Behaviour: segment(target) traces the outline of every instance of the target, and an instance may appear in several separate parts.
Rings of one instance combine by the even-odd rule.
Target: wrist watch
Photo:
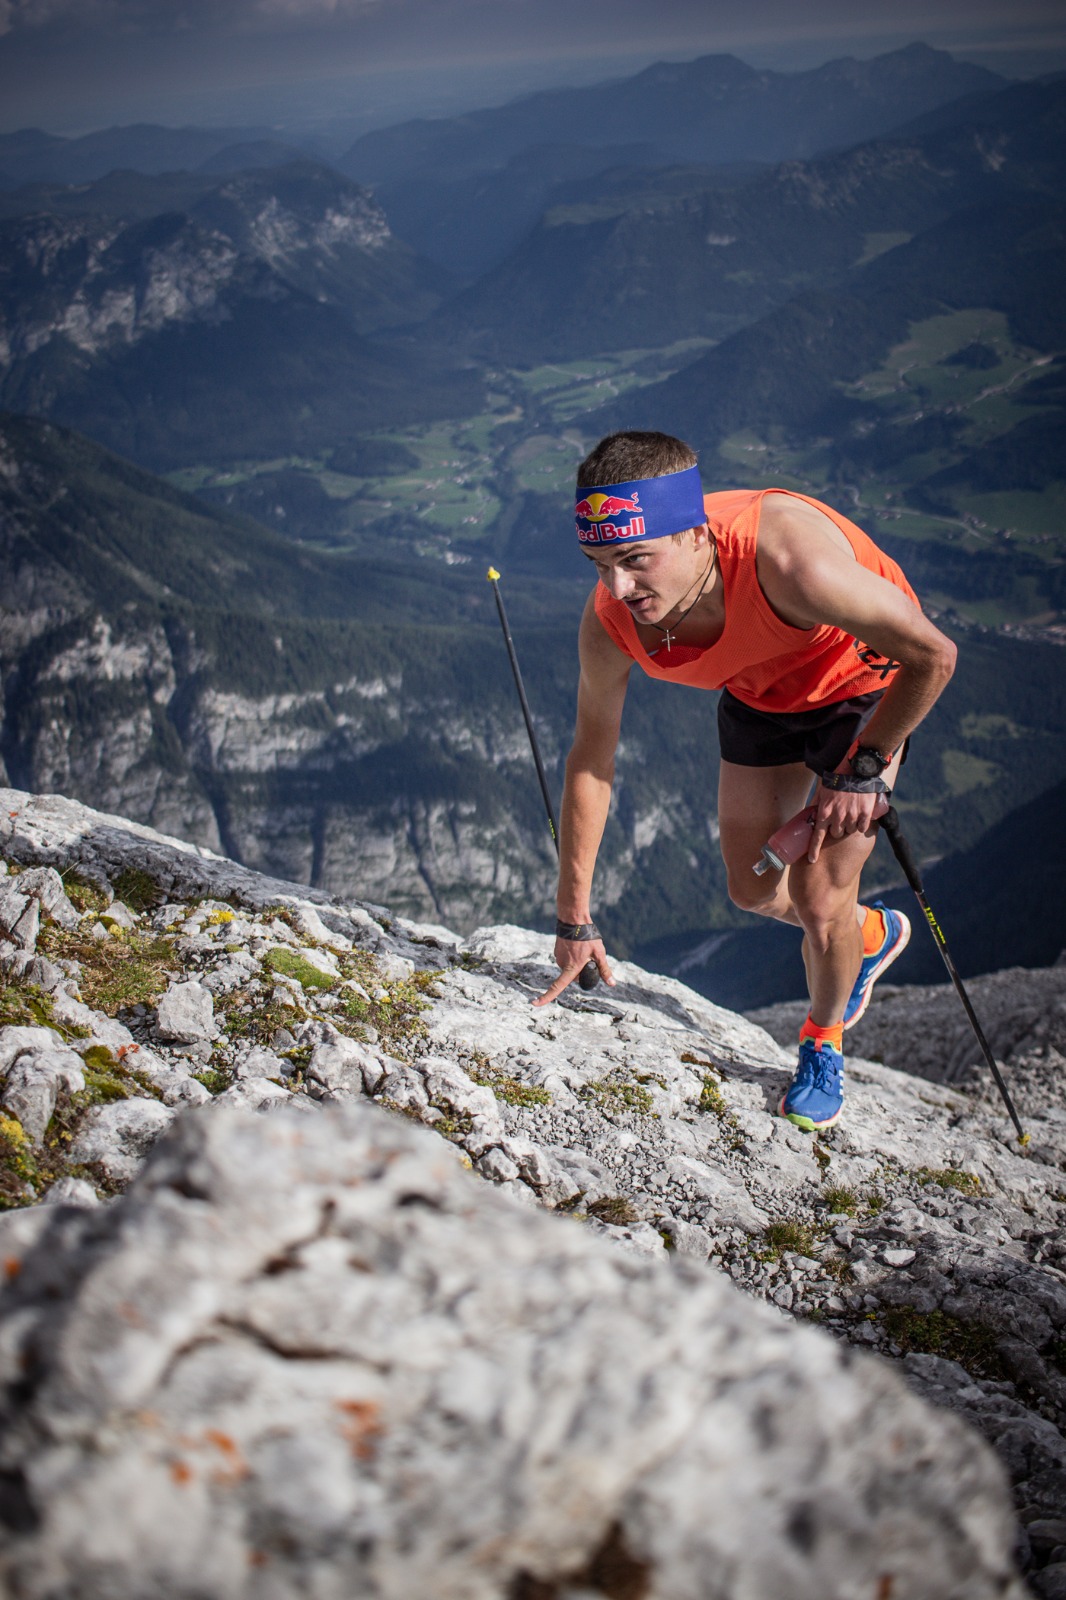
[[[863,780],[879,778],[890,765],[894,754],[885,755],[875,747],[859,744],[850,759],[851,773],[856,777]]]

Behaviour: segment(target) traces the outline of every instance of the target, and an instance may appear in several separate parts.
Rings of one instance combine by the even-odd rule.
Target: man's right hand
[[[584,941],[572,941],[557,937],[555,948],[555,960],[561,970],[560,975],[538,999],[532,1002],[534,1007],[541,1007],[554,1001],[573,982],[578,978],[589,960],[594,962],[604,983],[611,987],[617,986],[608,964],[602,940]]]

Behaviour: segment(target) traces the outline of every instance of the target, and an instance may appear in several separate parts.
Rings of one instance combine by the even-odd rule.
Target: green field
[[[312,477],[324,492],[340,525],[316,533],[313,514],[298,531],[301,538],[334,549],[358,545],[363,535],[404,522],[420,553],[448,556],[454,543],[466,545],[488,536],[509,500],[524,494],[558,495],[562,507],[569,501],[575,465],[593,440],[581,430],[580,418],[623,393],[662,380],[708,347],[710,341],[692,338],[659,350],[634,349],[607,356],[494,373],[491,409],[473,416],[365,436],[405,448],[417,461],[417,466],[385,475],[355,476],[332,468],[328,456],[233,462],[221,469],[196,466],[171,473],[168,480],[185,490],[247,492],[271,482],[270,501],[277,474],[296,473]],[[281,484],[276,496],[284,504],[285,486]]]
[[[966,479],[967,465],[1030,419],[1059,415],[1053,401],[1018,400],[1025,384],[1047,372],[1055,358],[1017,343],[1002,312],[978,309],[936,315],[917,323],[877,368],[838,388],[860,419],[835,437],[799,438],[778,426],[740,430],[719,444],[718,461],[705,460],[708,487],[742,484],[790,488],[831,500],[877,536],[930,550],[942,546],[953,558],[925,571],[920,581],[926,601],[984,625],[1054,621],[1064,608],[1061,598],[1050,602],[1044,577],[1066,559],[1066,467],[1039,488],[997,488]],[[477,545],[511,526],[527,496],[557,498],[564,516],[575,464],[594,439],[582,419],[609,401],[669,376],[709,349],[710,341],[697,338],[658,349],[628,349],[614,354],[494,372],[488,408],[475,415],[360,436],[366,459],[402,460],[405,466],[360,475],[341,469],[327,457],[235,462],[219,468],[195,467],[170,475],[180,487],[209,493],[314,545],[352,550],[379,533],[423,555],[456,562],[477,555]],[[1008,581],[973,583],[958,555],[1002,558]],[[890,235],[869,238],[872,253],[892,247]]]

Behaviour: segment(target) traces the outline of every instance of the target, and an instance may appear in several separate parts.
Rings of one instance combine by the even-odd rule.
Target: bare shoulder
[[[770,492],[763,498],[759,521],[758,558],[765,558],[775,566],[791,569],[836,551],[851,563],[857,559],[847,538],[826,511],[786,492]]]

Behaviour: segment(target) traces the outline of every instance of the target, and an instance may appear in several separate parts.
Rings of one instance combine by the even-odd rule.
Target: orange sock
[[[862,926],[863,948],[863,956],[869,956],[876,953],[881,947],[885,939],[886,927],[883,913],[873,908],[866,908],[864,921]]]
[[[809,1014],[801,1029],[799,1037],[801,1043],[806,1039],[813,1039],[817,1048],[821,1048],[825,1043],[832,1045],[838,1052],[842,1052],[843,1021],[824,1027],[815,1023]]]

